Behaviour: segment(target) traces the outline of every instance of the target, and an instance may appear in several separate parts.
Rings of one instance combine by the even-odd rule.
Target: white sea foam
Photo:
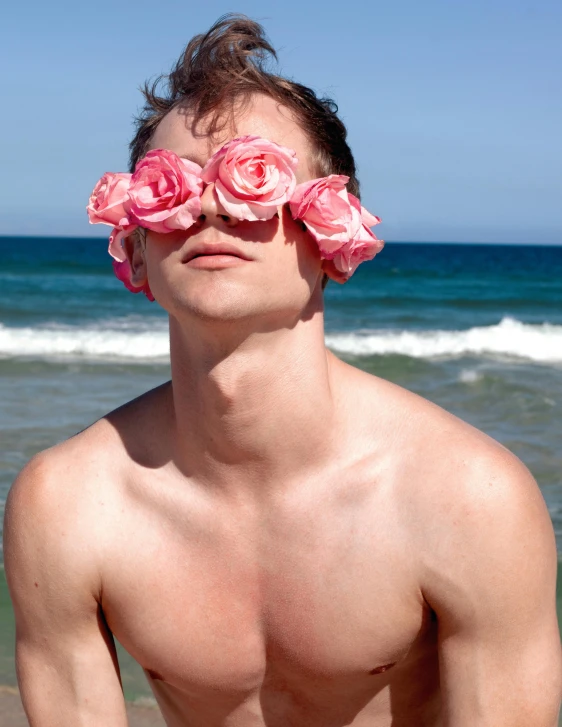
[[[526,324],[511,318],[504,318],[499,324],[485,327],[476,327],[466,330],[423,330],[419,331],[379,330],[327,334],[326,344],[335,351],[361,356],[399,354],[417,358],[476,356],[499,356],[545,363],[562,363],[562,326],[550,324]],[[55,359],[108,360],[138,362],[166,362],[169,355],[167,324],[164,320],[156,319],[149,322],[111,321],[86,327],[52,325],[33,328],[17,328],[0,325],[0,358],[24,357]]]
[[[470,384],[475,383],[481,379],[481,374],[477,371],[473,369],[463,369],[460,373],[458,379],[462,383]]]
[[[169,354],[169,344],[167,327],[155,326],[153,330],[137,327],[132,328],[92,326],[88,327],[58,326],[48,326],[33,328],[18,328],[6,327],[0,324],[0,358],[25,357],[55,359],[110,360],[143,361],[167,361]]]
[[[337,351],[358,355],[373,355],[400,354],[416,358],[459,357],[466,355],[487,356],[492,355],[530,360],[545,363],[555,363],[562,362],[562,326],[550,324],[526,324],[507,316],[499,324],[485,327],[476,327],[465,330],[384,331],[358,332],[346,334],[333,334],[326,337],[327,345]]]

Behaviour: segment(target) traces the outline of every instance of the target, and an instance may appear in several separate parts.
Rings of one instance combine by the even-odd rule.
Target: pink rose
[[[330,175],[323,178],[312,180],[298,185],[290,201],[290,208],[293,218],[301,220],[315,239],[324,258],[331,259],[341,248],[358,234],[361,226],[361,217],[351,205],[346,187],[349,177],[342,175]]]
[[[361,206],[360,201],[353,194],[348,194],[351,203],[355,211],[360,215],[361,221],[361,225],[357,234],[335,254],[333,260],[334,266],[349,278],[355,271],[359,264],[365,261],[370,260],[379,252],[383,249],[384,241],[380,240],[371,232],[370,227],[380,223],[381,219],[368,212],[365,208]]]
[[[128,201],[126,206],[132,222],[156,232],[165,233],[180,229],[188,229],[201,214],[201,196],[203,189],[203,183],[201,179],[201,168],[198,164],[181,158],[169,150],[158,149],[150,151],[139,161],[131,178]]]
[[[140,287],[133,286],[131,279],[131,270],[129,262],[126,259],[122,261],[115,260],[112,262],[114,273],[119,280],[123,283],[128,290],[134,293],[144,293],[148,300],[153,301],[155,300],[150,290],[148,283]]]
[[[236,219],[254,221],[271,219],[277,212],[277,208],[285,204],[293,194],[296,184],[294,171],[298,162],[295,151],[256,136],[245,136],[230,141],[211,157],[203,168],[202,175],[203,181],[207,183],[214,182],[219,201],[228,214]]]
[[[358,198],[348,192],[345,186],[349,179],[346,175],[329,175],[328,177],[317,179],[298,185],[290,202],[290,207],[293,218],[301,220],[318,244],[323,259],[333,259],[335,267],[349,278],[361,262],[371,259],[382,249],[384,243],[376,238],[369,228],[380,222],[380,218],[373,215],[362,207]]]
[[[100,179],[95,186],[88,203],[87,208],[90,224],[104,223],[113,226],[124,226],[130,223],[124,206],[128,196],[129,184],[132,175],[127,173],[117,173],[107,172]]]

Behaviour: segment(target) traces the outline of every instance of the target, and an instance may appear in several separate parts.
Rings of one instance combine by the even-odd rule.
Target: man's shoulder
[[[112,454],[116,455],[117,447],[101,421],[96,423],[74,436],[34,455],[18,474],[9,491],[5,510],[4,533],[6,537],[11,531],[19,542],[19,534],[45,552],[53,548],[59,552],[64,543],[69,544],[68,555],[80,550],[80,544],[89,545],[91,529],[89,525],[95,522],[97,514],[96,503],[103,499],[107,484],[107,474],[110,470]]]
[[[351,410],[359,414],[362,424],[376,430],[382,437],[402,450],[404,446],[416,452],[417,466],[427,458],[428,463],[444,462],[444,456],[462,455],[467,447],[471,450],[489,454],[507,450],[487,435],[435,403],[399,385],[340,361],[343,382],[341,393]],[[446,443],[446,450],[440,446]]]
[[[533,477],[521,460],[501,444],[483,432],[432,402],[402,387],[359,370],[347,371],[355,399],[353,410],[364,411],[363,424],[371,429],[374,441],[383,440],[390,469],[395,475],[397,483],[395,492],[404,510],[412,521],[424,520],[430,529],[437,520],[445,527],[450,526],[472,538],[486,520],[491,528],[500,514],[504,522],[510,517],[524,516],[529,524],[534,516],[541,526],[550,525],[543,498]]]
[[[39,517],[79,523],[79,513],[90,514],[93,503],[102,501],[104,496],[110,493],[121,476],[125,474],[136,458],[151,448],[146,445],[151,429],[158,426],[160,422],[165,385],[150,391],[110,412],[80,432],[57,444],[36,454],[23,468],[11,487],[9,495],[10,513],[21,511]]]
[[[523,462],[505,447],[481,431],[434,404],[396,385],[360,372],[353,374],[358,405],[374,413],[369,414],[374,441],[381,436],[385,444],[385,471],[391,473],[396,523],[405,551],[411,554],[420,591],[432,606],[449,608],[459,615],[465,603],[475,608],[498,597],[499,582],[515,603],[519,586],[525,582],[530,590],[551,595],[556,572],[557,554],[553,528],[546,504],[537,483]]]
[[[438,406],[404,390],[395,391],[387,393],[395,407],[394,422],[403,429],[397,436],[396,456],[398,477],[397,500],[404,528],[413,552],[417,554],[420,580],[430,589],[438,582],[445,592],[450,587],[464,592],[465,588],[486,589],[500,571],[506,579],[513,579],[532,563],[550,573],[556,568],[556,546],[552,524],[544,498],[531,472],[517,456],[493,438]]]

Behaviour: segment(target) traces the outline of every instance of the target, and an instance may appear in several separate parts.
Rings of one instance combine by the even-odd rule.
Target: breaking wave
[[[326,335],[326,343],[333,351],[360,356],[385,355],[397,354],[417,358],[429,358],[442,357],[457,358],[468,355],[483,356],[498,356],[544,363],[562,363],[562,326],[550,324],[527,324],[506,316],[499,324],[462,330],[364,330],[345,333],[330,333]],[[112,322],[81,327],[73,326],[50,325],[17,328],[0,325],[0,358],[25,357],[51,359],[74,359],[99,361],[166,362],[169,356],[169,344],[166,320],[155,320],[143,326]]]
[[[326,336],[326,344],[336,351],[361,356],[398,354],[418,358],[451,357],[456,358],[467,355],[486,356],[492,355],[529,360],[544,363],[562,362],[562,326],[545,323],[541,324],[526,324],[512,318],[506,317],[497,325],[470,328],[466,330],[376,331],[331,334]]]
[[[49,326],[18,328],[0,325],[0,358],[25,357],[48,359],[74,359],[98,361],[160,362],[165,363],[169,357],[169,343],[167,326],[155,325],[151,328],[94,325],[81,327],[53,325]]]

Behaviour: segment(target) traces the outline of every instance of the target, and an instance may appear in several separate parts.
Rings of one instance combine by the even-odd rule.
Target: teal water
[[[488,433],[518,455],[535,475],[548,506],[562,556],[562,247],[413,244],[389,244],[372,262],[362,265],[347,285],[329,284],[326,290],[326,338],[328,346],[349,362],[421,394]],[[33,454],[83,429],[108,411],[169,378],[167,319],[157,304],[127,292],[112,275],[105,239],[0,238],[0,509],[16,473]],[[13,683],[13,628],[3,577],[0,581],[0,683]],[[121,651],[125,691],[129,697],[149,692],[143,674]]]
[[[562,413],[562,247],[491,245],[390,244],[372,261],[363,265],[346,285],[329,284],[326,290],[326,342],[339,356],[425,396],[490,434],[518,454],[534,474],[546,498],[562,550]],[[35,452],[79,431],[109,410],[169,378],[167,323],[164,311],[140,295],[129,294],[112,274],[106,239],[0,238],[0,454],[0,508],[15,474]]]

